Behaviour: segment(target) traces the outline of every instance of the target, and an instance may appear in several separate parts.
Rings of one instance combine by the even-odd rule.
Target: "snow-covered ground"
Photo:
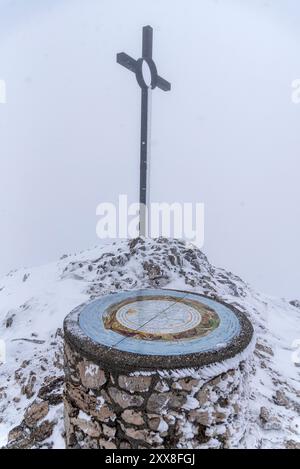
[[[211,265],[204,254],[181,241],[155,240],[134,240],[102,245],[75,255],[64,256],[57,262],[44,266],[14,271],[0,279],[0,339],[6,347],[6,361],[0,365],[0,447],[7,445],[10,431],[10,444],[19,447],[64,448],[62,396],[63,373],[62,364],[62,325],[64,317],[76,306],[97,296],[122,289],[135,289],[148,286],[189,290],[218,298],[244,311],[253,322],[256,331],[255,372],[250,378],[250,418],[248,431],[242,444],[243,448],[291,448],[300,447],[300,366],[295,348],[300,342],[300,304],[283,299],[273,298],[257,293],[237,276]],[[43,416],[35,421],[28,409],[32,402],[40,403],[34,412]]]

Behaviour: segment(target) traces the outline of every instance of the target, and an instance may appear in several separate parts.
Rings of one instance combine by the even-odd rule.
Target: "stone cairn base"
[[[208,376],[207,369],[204,377],[200,370],[193,369],[177,370],[163,370],[150,372],[130,373],[108,369],[101,363],[86,358],[66,340],[65,345],[65,390],[64,395],[66,442],[67,448],[97,448],[101,449],[158,448],[232,448],[238,445],[245,432],[247,420],[247,378],[249,371],[248,361],[237,361],[234,366],[214,376]]]

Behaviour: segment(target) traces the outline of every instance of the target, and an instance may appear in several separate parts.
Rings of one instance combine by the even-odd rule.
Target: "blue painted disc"
[[[212,299],[192,293],[158,289],[152,290],[146,289],[123,292],[102,297],[83,307],[79,316],[79,326],[83,333],[96,343],[122,351],[145,355],[167,356],[209,352],[221,350],[229,345],[240,332],[241,327],[239,318],[232,309]]]

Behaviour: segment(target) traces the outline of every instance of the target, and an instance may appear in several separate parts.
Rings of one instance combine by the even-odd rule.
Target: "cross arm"
[[[170,91],[171,87],[171,83],[170,83],[166,80],[159,76],[157,78],[157,87],[164,91]]]
[[[117,63],[118,63],[131,71],[135,73],[137,61],[131,57],[127,54],[123,52],[117,54]]]

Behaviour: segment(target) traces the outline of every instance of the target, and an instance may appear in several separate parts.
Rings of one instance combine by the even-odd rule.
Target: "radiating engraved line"
[[[201,314],[193,307],[186,305],[186,309],[181,310],[175,309],[174,318],[170,317],[168,312],[172,308],[176,308],[177,303],[174,305],[174,297],[171,305],[170,300],[161,302],[168,306],[161,312],[159,312],[161,318],[165,318],[170,328],[170,333],[175,333],[188,330],[198,325],[201,320]],[[126,311],[127,305],[123,306],[116,314],[116,319],[127,328],[135,330],[139,327],[141,327],[139,318],[144,317],[144,321],[147,316],[147,304],[151,312],[151,299],[147,299],[140,302],[140,307],[138,306],[138,302],[132,303],[130,306],[135,309],[135,314],[128,317],[127,312],[129,316],[129,310]],[[146,326],[143,331],[151,333],[151,331]],[[155,302],[156,304],[153,314],[155,314],[155,308],[158,312],[157,303],[159,302]],[[165,324],[162,328],[167,328]],[[153,331],[156,330],[154,326]]]
[[[151,318],[143,324],[138,328],[136,329],[137,333],[139,331],[145,326],[155,319],[160,315],[163,314],[172,307],[176,304],[181,302],[191,293],[189,292],[182,297],[177,300],[179,301],[175,301],[170,305]],[[124,337],[116,343],[109,347],[108,351],[116,347],[128,339],[128,337]]]

